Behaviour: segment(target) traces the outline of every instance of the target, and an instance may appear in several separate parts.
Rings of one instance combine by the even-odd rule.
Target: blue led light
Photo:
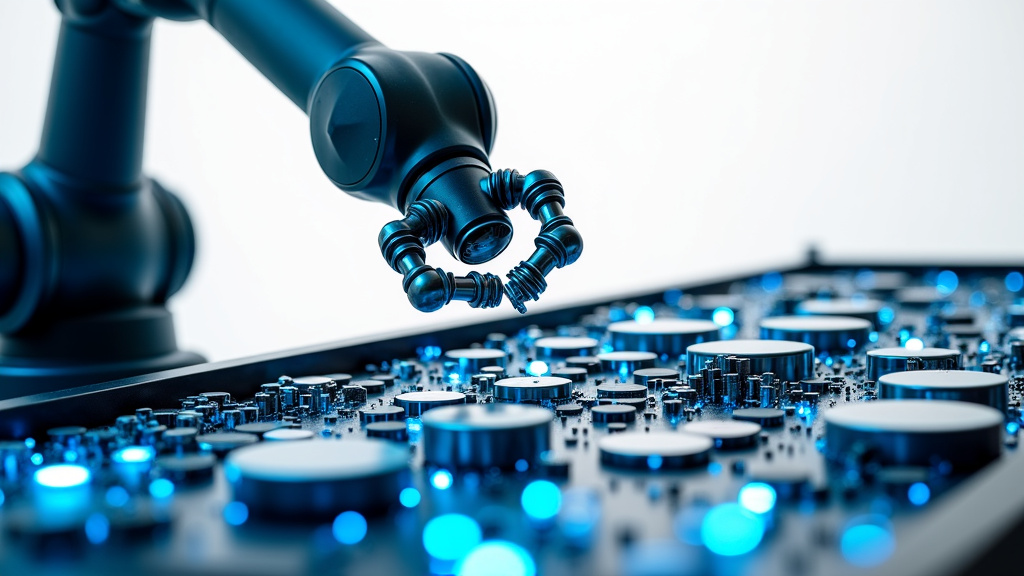
[[[871,331],[868,336],[869,342],[874,343],[878,342],[879,338],[879,333],[875,331]]]
[[[249,516],[249,512],[248,508],[243,502],[233,501],[225,505],[222,512],[224,520],[230,525],[235,526],[239,526],[245,523]]]
[[[459,514],[445,514],[432,519],[425,526],[422,538],[424,547],[431,556],[441,561],[455,561],[462,558],[482,540],[482,533],[479,524],[473,519],[467,516]]]
[[[536,480],[526,486],[521,495],[521,504],[524,511],[531,519],[539,521],[549,521],[559,513],[562,501],[561,491],[554,483],[544,480]]]
[[[984,340],[979,343],[978,351],[983,354],[987,354],[990,350],[991,346],[989,342]]]
[[[90,543],[94,545],[99,545],[106,541],[109,535],[110,529],[110,524],[108,519],[102,514],[98,513],[94,513],[87,518],[85,525],[85,530],[86,536]]]
[[[851,349],[856,348],[857,344],[856,340],[851,338],[847,342],[847,347]]]
[[[149,492],[152,497],[159,500],[165,499],[171,497],[175,490],[174,484],[170,480],[163,478],[159,478],[152,481],[149,486]]]
[[[892,322],[895,318],[895,313],[893,309],[889,307],[884,307],[879,310],[878,315],[879,321],[883,324],[888,324]]]
[[[639,323],[649,323],[653,321],[655,317],[655,314],[652,308],[647,306],[641,306],[636,309],[633,315],[634,320]]]
[[[120,486],[112,486],[105,492],[105,499],[108,505],[115,508],[121,507],[128,503],[130,496],[126,489]]]
[[[1006,432],[1012,435],[1016,435],[1020,429],[1020,424],[1016,422],[1010,422],[1006,424]]]
[[[713,507],[705,516],[700,529],[701,539],[705,546],[714,553],[724,556],[734,556],[747,553],[756,548],[763,538],[765,527],[762,519],[739,504],[735,503],[726,503]]]
[[[591,536],[601,516],[600,501],[596,493],[591,490],[582,488],[569,488],[563,495],[559,519],[559,526],[563,534],[571,541],[579,543],[586,542]]]
[[[422,421],[418,418],[406,418],[406,426],[409,433],[414,435],[420,433],[422,429]]]
[[[712,314],[712,321],[717,325],[721,327],[729,326],[733,324],[735,317],[733,310],[727,307],[717,307]]]
[[[658,470],[662,467],[663,463],[663,457],[657,454],[653,454],[647,457],[647,465],[650,470]]]
[[[43,455],[39,453],[34,453],[30,458],[31,463],[37,466],[43,465],[44,460]]]
[[[524,459],[520,459],[515,462],[515,467],[516,471],[521,472],[519,473],[526,472],[529,468],[529,462]]]
[[[507,541],[494,540],[482,543],[471,550],[458,564],[455,570],[456,576],[536,576],[536,563],[526,549]]]
[[[907,350],[918,351],[922,350],[924,347],[924,342],[919,338],[909,338],[905,343],[904,346]]]
[[[364,516],[357,512],[353,511],[347,511],[338,515],[335,519],[332,525],[332,532],[336,540],[342,544],[351,545],[357,544],[365,538],[368,528],[367,522]]]
[[[943,296],[951,294],[957,289],[959,282],[957,274],[950,270],[944,270],[937,275],[936,280],[936,290]]]
[[[421,493],[415,488],[409,487],[401,490],[399,498],[401,505],[407,508],[413,508],[419,505],[421,498]]]
[[[6,497],[2,489],[0,489],[0,507],[2,507],[5,501]]]
[[[432,474],[430,480],[433,487],[439,490],[446,490],[451,487],[453,480],[452,474],[449,471],[441,469]]]
[[[782,288],[783,282],[783,277],[780,273],[772,272],[764,275],[761,279],[761,289],[767,292],[774,292]]]
[[[77,461],[78,457],[78,453],[73,450],[66,450],[64,454],[64,460],[67,462],[73,462]]]
[[[549,372],[549,367],[547,363],[539,360],[536,360],[529,363],[526,368],[526,372],[533,376],[543,376]]]
[[[1007,274],[1005,278],[1005,286],[1008,291],[1013,292],[1020,292],[1024,287],[1024,275],[1016,271],[1014,271]]]
[[[130,446],[116,451],[112,454],[111,458],[114,463],[143,463],[151,461],[154,456],[154,451],[151,447]]]
[[[927,484],[920,482],[916,482],[909,486],[907,496],[909,501],[916,506],[922,506],[930,500],[931,492]]]
[[[421,362],[430,362],[439,358],[442,353],[442,349],[438,346],[426,346],[418,350]]]
[[[712,462],[708,464],[707,471],[713,476],[717,476],[721,473],[722,469],[722,465],[717,462]]]
[[[31,450],[35,448],[36,444],[36,441],[32,438],[26,438],[24,442],[27,449]]]
[[[748,510],[757,514],[765,514],[773,509],[777,500],[777,495],[775,489],[771,486],[765,483],[759,482],[753,482],[746,485],[739,491],[738,500],[741,505]]]
[[[845,530],[840,539],[840,549],[843,556],[849,563],[862,567],[873,567],[882,563],[891,555],[895,548],[895,541],[884,517],[871,517],[852,525]]]
[[[606,343],[601,346],[601,352],[606,353],[614,351],[613,347],[610,343]]]
[[[58,464],[45,467],[36,471],[33,477],[35,483],[41,486],[51,488],[70,488],[83,486],[89,483],[91,479],[91,473],[89,469],[79,465],[69,464]]]

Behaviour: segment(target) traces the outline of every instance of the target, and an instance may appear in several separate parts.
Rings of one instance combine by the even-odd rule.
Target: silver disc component
[[[760,335],[762,339],[796,341],[812,345],[817,351],[836,352],[846,352],[860,349],[868,342],[868,338],[873,326],[871,322],[861,318],[837,316],[782,316],[763,319],[760,325]]]
[[[860,318],[871,322],[875,329],[879,329],[881,325],[879,318],[879,313],[886,305],[882,301],[870,299],[836,298],[838,299],[818,299],[806,300],[797,305],[796,311],[798,315],[819,316],[840,316]]]
[[[611,338],[613,348],[617,350],[631,350],[649,352],[677,357],[685,353],[687,347],[693,344],[720,339],[719,326],[713,322],[706,320],[660,318],[649,322],[623,321],[611,324],[608,328]]]
[[[567,378],[549,376],[547,377],[522,377],[508,378],[497,381],[494,386],[494,396],[499,399],[511,402],[537,402],[567,398],[571,395],[573,384],[571,380]]]
[[[418,417],[429,409],[444,406],[466,403],[466,395],[459,392],[437,391],[423,391],[419,392],[410,392],[397,395],[394,399],[394,405],[403,408],[407,417]]]
[[[470,348],[466,349],[456,349],[448,351],[445,355],[446,360],[457,362],[459,373],[466,378],[470,375],[479,373],[483,367],[496,366],[505,367],[506,363],[507,355],[503,350],[488,348]]]
[[[732,420],[707,420],[689,423],[682,428],[684,432],[705,436],[712,439],[716,448],[724,450],[748,448],[756,445],[762,428],[759,424],[750,421]]]
[[[992,408],[971,403],[939,400],[879,400],[873,402],[849,404],[832,409],[824,413],[826,436],[826,457],[840,463],[856,451],[873,450],[883,465],[918,466],[928,467],[945,461],[957,472],[975,470],[999,456],[1003,433],[1003,414]]]
[[[900,347],[891,347],[867,351],[867,369],[868,379],[878,381],[884,374],[907,371],[912,363],[915,370],[962,370],[962,354],[957,350],[942,348],[926,348],[919,350],[911,350]]]
[[[408,448],[381,440],[356,440],[334,441],[316,440],[308,442],[282,442],[260,443],[232,451],[226,458],[224,472],[234,494],[234,500],[244,503],[252,514],[259,517],[308,521],[312,519],[330,519],[347,510],[355,510],[365,514],[382,511],[397,502],[400,491],[408,484]]]
[[[600,354],[596,357],[600,360],[602,370],[627,375],[634,372],[639,369],[650,368],[654,367],[658,355],[652,352],[638,351],[614,351]]]
[[[907,399],[952,400],[986,405],[1005,413],[1007,409],[1009,390],[1007,376],[994,373],[958,370],[948,371],[917,370],[906,372],[897,372],[884,375],[878,380],[878,397],[882,399]]]
[[[620,403],[616,404],[608,404],[596,406],[591,409],[591,416],[593,424],[603,424],[619,422],[624,423],[636,421],[637,411],[636,407],[630,404]]]
[[[264,441],[284,441],[309,440],[313,438],[314,434],[309,430],[286,428],[280,428],[263,433]]]
[[[554,417],[549,410],[538,407],[499,403],[495,404],[472,404],[439,408],[423,416],[423,431],[422,442],[425,460],[430,463],[454,469],[466,468],[487,469],[494,467],[505,469],[514,469],[518,460],[523,460],[532,464],[539,461],[540,455],[550,447],[550,424]]]
[[[672,369],[662,368],[648,368],[638,370],[633,373],[633,383],[649,387],[654,385],[652,381],[659,380],[663,380],[676,381],[680,380],[680,375],[678,371]]]
[[[815,350],[813,346],[804,343],[772,340],[729,340],[691,345],[687,350],[687,369],[692,374],[698,373],[707,360],[713,360],[720,356],[733,356],[750,359],[751,374],[774,373],[777,378],[788,381],[795,382],[814,376],[814,362]]]
[[[593,353],[599,344],[598,340],[588,337],[578,337],[556,336],[541,338],[535,341],[535,345],[538,356],[553,358],[564,358],[576,356],[587,356]]]
[[[633,398],[646,399],[648,391],[646,385],[632,384],[624,384],[606,383],[597,386],[597,398],[618,399]]]
[[[602,463],[611,466],[636,469],[653,470],[665,469],[669,470],[689,468],[707,463],[713,444],[711,439],[705,436],[680,432],[626,432],[607,436],[600,439],[598,443]]]

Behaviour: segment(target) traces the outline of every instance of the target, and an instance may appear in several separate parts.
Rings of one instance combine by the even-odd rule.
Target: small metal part
[[[685,353],[688,346],[702,342],[719,340],[720,336],[720,328],[713,321],[671,318],[657,318],[650,322],[624,321],[611,324],[608,328],[613,347],[617,350],[632,350],[650,352],[677,357]]]
[[[443,406],[458,404],[464,404],[466,400],[465,394],[458,392],[434,391],[423,391],[419,392],[411,392],[398,395],[394,398],[395,405],[404,409],[408,417],[418,417],[428,410]]]
[[[342,387],[342,401],[346,403],[355,404],[364,404],[367,400],[367,395],[369,391],[361,385],[358,384],[364,381],[359,381],[355,384],[346,385]],[[378,393],[383,392],[383,383],[379,383],[380,389]]]
[[[575,356],[586,356],[592,354],[599,344],[598,340],[588,337],[555,336],[537,339],[534,344],[538,357],[555,358],[565,358]]]
[[[635,351],[615,351],[600,354],[596,357],[600,360],[602,370],[627,375],[633,373],[637,370],[647,368],[653,368],[657,359],[657,354],[651,352]]]
[[[279,428],[265,432],[262,436],[264,441],[273,442],[287,442],[303,440],[311,440],[314,436],[313,432],[301,429],[285,428]]]
[[[771,428],[780,427],[784,424],[785,412],[781,410],[769,408],[746,408],[733,411],[732,418],[736,420],[754,422],[765,428]]]
[[[855,451],[872,450],[883,465],[931,466],[940,461],[946,461],[954,472],[973,471],[1001,455],[1004,415],[993,408],[971,403],[940,400],[878,400],[873,402],[845,404],[824,413],[826,437],[826,457],[837,462],[843,462]]]
[[[1007,411],[1009,394],[1008,377],[995,373],[957,370],[949,371],[919,370],[921,371],[898,372],[882,375],[877,382],[879,399],[921,399],[952,400],[975,403],[989,406],[1003,413]]]
[[[673,432],[627,433],[602,437],[598,444],[602,464],[616,467],[646,470],[674,470],[695,467],[707,463],[713,444],[711,439],[700,435]]]
[[[223,458],[232,450],[253,444],[259,441],[259,437],[254,434],[238,432],[218,432],[218,433],[199,435],[195,439],[200,449],[210,451],[219,458]]]
[[[872,350],[867,351],[867,378],[876,381],[886,374],[911,370],[962,370],[962,354],[956,350],[944,348],[926,348],[919,350],[911,350],[900,347],[891,347]]]
[[[570,380],[575,383],[585,383],[588,375],[587,369],[575,367],[566,367],[553,370],[552,369],[551,376],[556,377],[565,378]]]
[[[494,386],[494,398],[512,402],[539,402],[547,400],[554,400],[568,398],[572,393],[573,383],[570,379],[550,376],[551,377],[525,377],[507,378],[496,382]]]
[[[365,424],[384,421],[402,421],[405,417],[405,410],[397,406],[376,406],[359,410],[360,418],[361,422]]]
[[[720,356],[731,356],[750,359],[750,373],[754,374],[770,372],[780,376],[783,380],[797,381],[814,375],[814,347],[806,343],[771,340],[728,340],[691,345],[687,351],[687,365],[691,373],[705,366],[706,361],[714,361]]]
[[[609,404],[596,406],[591,409],[591,415],[593,423],[598,424],[604,424],[614,422],[632,422],[636,420],[637,411],[635,407],[623,404]]]
[[[494,467],[502,469],[515,469],[518,461],[523,460],[531,465],[539,461],[540,455],[550,448],[549,432],[552,415],[547,409],[511,404],[490,404],[445,407],[432,411],[422,417],[423,429],[422,443],[425,460],[430,463],[454,469],[468,468],[487,469]]]
[[[706,436],[714,441],[715,448],[723,450],[743,449],[755,446],[762,429],[760,425],[753,422],[737,420],[705,420],[686,424],[683,428],[684,432]]]
[[[566,359],[566,365],[570,367],[577,367],[586,369],[591,374],[600,373],[602,369],[600,359],[595,356],[579,356],[575,357],[570,357]]]
[[[464,379],[468,379],[471,375],[480,373],[484,367],[497,366],[504,368],[506,364],[507,355],[503,350],[486,348],[452,349],[445,354],[446,359],[458,363],[458,372]]]
[[[618,399],[633,398],[638,398],[642,399],[647,397],[648,390],[646,385],[634,384],[618,384],[606,383],[597,386],[597,392],[598,398]]]
[[[406,424],[401,421],[389,420],[391,421],[383,421],[373,422],[366,425],[366,434],[368,438],[379,438],[401,443],[408,442],[409,438],[408,430]]]
[[[847,353],[863,348],[868,342],[869,334],[874,328],[872,322],[863,318],[836,316],[784,316],[763,319],[760,325],[761,330],[760,335],[762,339],[797,341],[812,345],[817,352],[838,352]]]
[[[638,370],[633,373],[633,383],[651,388],[652,380],[656,379],[667,380],[679,380],[679,373],[675,370],[663,368],[647,368]]]

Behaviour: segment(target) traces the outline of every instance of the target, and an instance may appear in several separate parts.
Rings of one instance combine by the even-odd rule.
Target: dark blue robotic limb
[[[197,355],[177,350],[172,321],[164,302],[184,284],[192,264],[196,243],[188,215],[179,199],[142,173],[141,165],[152,19],[206,20],[309,117],[313,150],[328,179],[353,196],[390,205],[406,216],[384,227],[378,241],[388,264],[402,274],[410,302],[420,310],[432,311],[455,299],[479,308],[499,305],[503,294],[523,313],[523,301],[538,298],[550,270],[573,263],[583,247],[578,233],[561,209],[564,203],[561,186],[549,172],[535,172],[523,177],[510,171],[491,172],[488,155],[494,143],[497,121],[493,98],[485,83],[467,63],[452,55],[389,50],[323,0],[57,0],[63,17],[40,152],[27,167],[0,178],[0,398],[188,365],[203,360]],[[513,230],[505,211],[520,205],[543,224],[534,255],[510,272],[505,286],[495,275],[473,273],[461,278],[427,266],[420,255],[427,243],[440,241],[457,260],[474,265],[490,261],[508,246]]]

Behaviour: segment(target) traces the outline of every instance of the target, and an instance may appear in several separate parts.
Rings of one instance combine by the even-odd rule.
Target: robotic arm
[[[383,227],[377,241],[388,265],[403,275],[403,287],[415,308],[431,312],[456,299],[482,308],[499,306],[504,294],[520,313],[545,290],[547,273],[575,262],[582,250],[582,238],[563,211],[564,195],[559,181],[549,172],[491,171],[488,156],[495,139],[496,109],[488,87],[470,66],[455,55],[391,51],[322,0],[56,0],[63,18],[42,142],[37,157],[20,171],[0,175],[0,381],[62,379],[60,387],[195,363],[200,357],[177,351],[165,301],[183,285],[193,262],[194,236],[187,212],[175,197],[141,172],[149,43],[153,18],[207,21],[309,117],[312,146],[323,171],[333,183],[355,197],[390,204],[405,216]],[[456,259],[474,265],[488,262],[504,250],[512,238],[512,226],[505,212],[520,206],[542,224],[533,255],[509,272],[505,284],[495,275],[473,272],[462,278],[425,264],[425,247],[439,240]]]

